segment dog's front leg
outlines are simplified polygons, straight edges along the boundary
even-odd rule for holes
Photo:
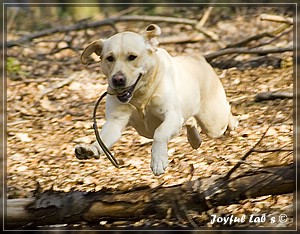
[[[157,128],[154,134],[154,138],[152,146],[151,164],[151,168],[154,174],[157,175],[163,174],[168,164],[168,149],[167,145],[169,140],[179,133],[183,123],[183,119],[181,116],[181,114],[174,111],[169,111],[167,112],[166,112],[164,120],[161,125]]]
[[[100,131],[100,136],[105,145],[109,148],[111,148],[114,143],[121,137],[122,130],[126,125],[127,124],[114,120],[108,120],[103,126],[101,132]],[[103,152],[98,142],[96,140],[94,143],[89,145],[85,144],[80,144],[75,146],[75,154],[78,159],[80,159],[99,158],[100,156]]]
[[[104,124],[100,133],[100,136],[105,145],[110,149],[114,143],[121,137],[122,131],[125,128],[129,121],[130,115],[131,117],[131,112],[128,108],[124,107],[118,107],[112,112],[109,111],[115,109],[108,107],[109,113],[107,113],[107,120],[105,124]],[[102,149],[97,141],[93,142],[95,143],[89,145],[85,144],[80,144],[75,146],[75,156],[79,159],[99,158],[101,153],[103,153]]]

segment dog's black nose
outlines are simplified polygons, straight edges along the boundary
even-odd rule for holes
[[[114,76],[113,74],[112,81],[113,85],[116,87],[120,87],[125,86],[126,82],[126,78],[122,72],[117,72]]]

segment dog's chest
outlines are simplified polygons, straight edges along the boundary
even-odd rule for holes
[[[162,122],[162,117],[160,116],[154,111],[155,109],[152,103],[150,102],[145,105],[139,105],[135,106],[135,111],[133,111],[132,115],[129,122],[130,125],[135,128],[138,133],[143,136],[149,138],[153,138],[154,133],[157,128]]]

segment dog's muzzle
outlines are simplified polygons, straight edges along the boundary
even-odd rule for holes
[[[111,89],[113,88],[108,87],[108,94],[115,95],[116,95],[119,101],[123,103],[126,103],[130,101],[131,99],[136,86],[142,76],[142,74],[141,72],[138,78],[134,84],[126,89],[127,90],[121,90],[123,91],[119,93],[116,89]]]

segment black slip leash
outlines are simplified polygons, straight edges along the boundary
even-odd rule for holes
[[[118,162],[104,143],[101,138],[99,133],[97,125],[96,116],[98,106],[101,101],[107,94],[107,92],[104,92],[97,101],[94,108],[93,117],[93,129],[94,129],[97,141],[105,154],[107,157],[115,167],[119,168],[119,166]]]

